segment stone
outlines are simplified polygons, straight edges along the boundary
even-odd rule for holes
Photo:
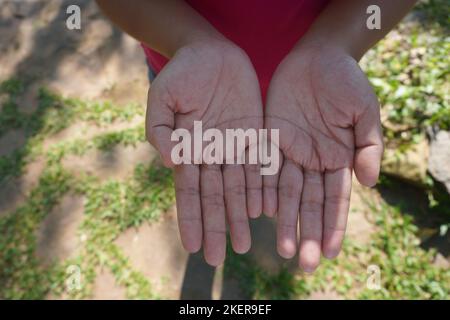
[[[400,152],[396,149],[387,149],[385,150],[382,162],[381,171],[410,183],[418,185],[424,185],[426,180],[429,149],[427,140],[424,137],[419,143],[415,144],[403,152]]]
[[[433,176],[433,178],[442,183],[446,188],[448,193],[450,193],[450,131],[438,131],[437,133],[431,135],[430,148],[430,154],[428,162],[428,169],[429,173]]]
[[[436,266],[443,269],[449,269],[450,267],[450,260],[444,257],[441,253],[437,253],[433,263]]]

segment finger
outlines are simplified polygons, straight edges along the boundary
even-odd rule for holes
[[[225,206],[223,194],[223,183],[221,167],[218,165],[202,165],[200,168],[200,177],[201,201],[204,237],[204,256],[208,264],[215,266],[222,264],[225,258],[226,238]]]
[[[383,152],[383,141],[381,127],[379,110],[378,105],[374,107],[368,107],[362,115],[358,119],[355,125],[354,129],[356,150],[354,158],[354,168],[357,179],[363,185],[371,187],[375,185],[378,179],[380,169],[380,165]]]
[[[196,252],[201,248],[202,238],[202,229],[201,208],[199,184],[200,176],[199,167],[195,165],[180,165],[175,167],[175,185],[177,209],[178,221],[181,239],[184,248],[191,253]]]
[[[174,117],[174,112],[171,108],[169,103],[162,98],[160,91],[155,83],[149,91],[148,95],[146,119],[146,136],[148,141],[156,148],[160,155],[165,166],[170,167],[174,166],[171,156],[171,153],[177,142],[171,141],[171,139],[175,122]]]
[[[304,170],[304,183],[302,193],[300,208],[300,241],[299,264],[302,269],[306,272],[313,272],[317,267],[320,261],[321,251],[323,212],[324,194],[323,177],[321,173],[316,171]]]
[[[296,254],[297,246],[297,237],[298,217],[300,201],[303,183],[303,174],[301,169],[296,164],[289,160],[285,160],[281,172],[278,187],[279,208],[277,218],[277,247],[280,255],[285,258],[291,258]]]
[[[245,176],[246,188],[247,204],[248,216],[251,218],[256,218],[260,216],[262,212],[262,184],[263,178],[260,172],[260,165],[256,164],[252,165],[245,165]]]
[[[259,163],[251,164],[249,154],[251,152],[257,152],[257,149],[250,146],[249,147],[246,152],[246,161],[244,166],[245,172],[245,178],[246,190],[247,204],[248,216],[251,218],[255,218],[259,217],[262,212],[262,184],[263,178],[261,174],[261,168]]]
[[[330,259],[335,257],[339,254],[342,244],[344,238],[347,221],[350,199],[352,180],[351,179],[352,174],[350,168],[345,168],[332,172],[326,172],[324,176],[325,195],[324,214],[323,236],[322,243],[322,251],[325,257]]]
[[[279,161],[278,165],[278,169],[275,174],[271,175],[263,175],[263,212],[269,217],[274,217],[278,210],[278,183],[280,175],[280,170],[282,166],[283,160],[283,155],[277,148],[275,152],[278,152],[278,157]]]
[[[235,252],[240,253],[244,253],[248,251],[251,245],[250,232],[246,204],[246,197],[245,193],[246,189],[245,184],[245,175],[243,165],[223,165],[222,170],[224,185],[224,195],[229,226],[230,226],[230,234],[232,246]]]

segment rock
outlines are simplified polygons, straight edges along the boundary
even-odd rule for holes
[[[444,257],[441,253],[437,253],[434,261],[433,264],[438,267],[443,269],[447,269],[450,268],[450,261]]]
[[[428,169],[429,173],[433,176],[433,178],[442,183],[446,188],[448,193],[450,193],[450,131],[439,131],[434,134],[430,134],[430,155],[428,161]]]
[[[424,137],[420,142],[412,146],[403,152],[400,152],[396,149],[386,149],[383,156],[381,171],[411,183],[418,185],[424,185],[425,183],[427,172],[427,165],[429,150],[428,142]]]

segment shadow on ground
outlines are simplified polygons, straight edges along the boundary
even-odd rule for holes
[[[403,214],[412,216],[414,222],[419,228],[419,235],[421,239],[421,244],[422,248],[427,249],[434,248],[445,257],[450,257],[450,232],[447,232],[443,235],[440,234],[439,229],[441,225],[448,224],[450,216],[449,208],[450,200],[448,196],[441,186],[437,185],[434,193],[439,197],[442,203],[440,207],[430,208],[429,194],[422,188],[408,184],[389,176],[388,182],[378,187],[378,190],[385,201],[391,206],[398,207]]]
[[[69,30],[66,26],[67,13],[66,8],[74,2],[70,0],[51,0],[21,1],[5,0],[0,3],[0,35],[2,39],[0,46],[0,82],[10,79],[20,79],[22,92],[10,100],[20,113],[32,116],[36,124],[31,131],[8,124],[6,132],[0,132],[0,156],[17,157],[21,162],[26,156],[25,146],[40,130],[39,123],[50,109],[58,108],[58,104],[41,107],[39,97],[39,87],[49,87],[64,95],[70,95],[79,98],[104,99],[112,95],[121,103],[144,102],[146,98],[145,91],[148,87],[144,58],[138,43],[125,35],[107,21],[99,11],[94,1],[84,0],[76,1],[82,12],[82,30]],[[0,176],[0,216],[15,209],[36,184],[43,166],[33,166],[24,170],[32,177]],[[110,92],[120,80],[128,90],[119,89],[119,94]],[[3,107],[3,101],[0,107],[0,117],[11,111]],[[113,168],[116,157],[112,157],[107,161]],[[139,85],[129,84],[137,78],[141,80]],[[126,69],[132,76],[124,75]]]
[[[224,264],[221,268],[214,268],[206,264],[203,255],[201,252],[189,255],[183,279],[181,291],[179,299],[251,299],[254,293],[251,285],[245,288],[242,287],[242,281],[237,280],[243,275],[237,275],[232,273],[237,271],[229,262],[229,258],[230,252]],[[266,217],[262,217],[251,221],[252,243],[252,247],[246,257],[250,263],[253,263],[255,268],[259,268],[270,274],[274,274],[279,273],[282,269],[294,272],[297,268],[295,258],[288,261],[281,258],[276,251],[276,246],[275,221]],[[240,259],[244,257],[235,255],[232,259]]]

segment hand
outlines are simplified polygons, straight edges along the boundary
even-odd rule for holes
[[[172,167],[171,150],[176,143],[171,141],[172,130],[179,128],[185,128],[192,132],[194,121],[202,121],[203,131],[209,128],[217,128],[223,132],[227,129],[260,129],[263,125],[262,105],[257,77],[249,59],[243,51],[234,45],[224,40],[212,40],[193,43],[180,49],[156,78],[149,92],[146,129],[148,139],[157,149],[166,165]],[[257,165],[208,165],[182,164],[174,167],[178,219],[182,243],[189,252],[199,251],[203,240],[205,260],[214,267],[221,264],[225,257],[226,235],[225,215],[227,215],[233,249],[240,254],[248,251],[251,245],[248,217],[256,217],[262,212],[262,178],[259,173]]]
[[[307,272],[314,272],[320,261],[321,251],[327,259],[336,257],[340,251],[345,231],[349,206],[353,168],[360,183],[367,186],[376,184],[383,150],[378,101],[366,77],[354,59],[339,48],[316,45],[305,45],[294,49],[281,63],[272,78],[268,93],[265,117],[265,126],[269,129],[279,129],[279,144],[284,160],[279,177],[264,177],[264,212],[273,215],[277,212],[277,246],[280,255],[288,259],[295,255],[297,246],[297,218],[299,213],[300,235],[299,264]],[[274,191],[278,184],[278,194]]]

